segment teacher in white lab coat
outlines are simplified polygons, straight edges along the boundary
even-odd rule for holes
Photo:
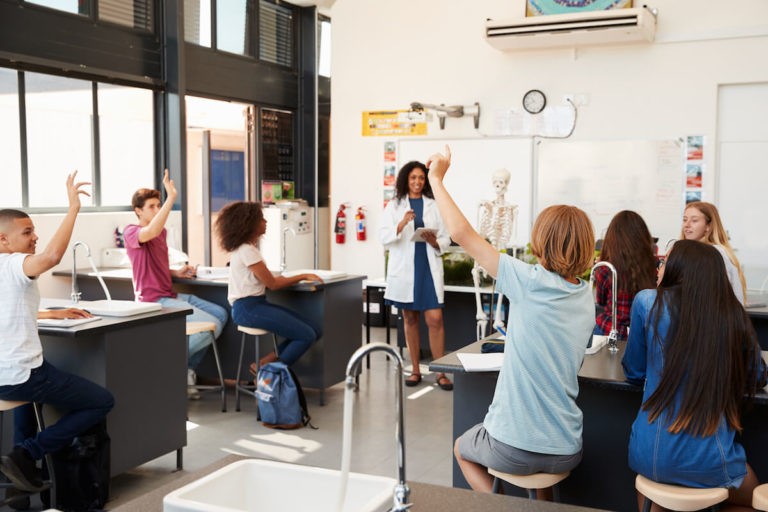
[[[419,363],[420,342],[419,327],[419,318],[422,311],[429,331],[430,348],[434,359],[444,355],[445,337],[443,320],[444,294],[443,265],[440,256],[450,244],[450,238],[442,221],[427,178],[427,168],[422,162],[412,161],[404,165],[400,170],[396,180],[396,197],[388,203],[384,211],[379,233],[380,241],[389,252],[385,303],[401,309],[403,313],[406,342],[413,367],[412,373],[404,383],[408,386],[417,386],[422,379]],[[445,390],[451,390],[454,386],[444,373],[438,373],[436,379],[437,386]],[[418,228],[426,228],[417,233]]]

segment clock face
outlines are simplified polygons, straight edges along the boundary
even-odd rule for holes
[[[523,106],[527,112],[534,114],[540,113],[546,107],[546,98],[543,92],[534,89],[526,92],[523,98]]]

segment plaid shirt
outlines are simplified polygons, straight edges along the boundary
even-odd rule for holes
[[[611,321],[612,313],[611,309],[612,295],[612,275],[610,269],[603,266],[596,269],[594,275],[596,292],[595,299],[599,311],[596,315],[596,325],[601,330],[603,335],[608,335],[612,327]],[[616,310],[618,334],[620,339],[627,339],[627,329],[630,323],[630,312],[634,294],[631,295],[623,290],[619,289],[616,304]]]

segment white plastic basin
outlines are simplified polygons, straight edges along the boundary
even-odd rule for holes
[[[264,460],[250,459],[233,463],[179,489],[165,496],[162,507],[165,512],[217,512],[302,511],[335,512],[340,482],[340,471]],[[388,510],[392,504],[395,479],[350,472],[343,512],[382,512]]]

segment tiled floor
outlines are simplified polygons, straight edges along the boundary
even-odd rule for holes
[[[344,386],[339,384],[326,391],[326,406],[318,406],[318,392],[306,390],[312,422],[318,428],[281,431],[266,428],[257,422],[253,399],[244,401],[241,413],[234,412],[234,395],[230,392],[227,413],[220,413],[218,394],[212,393],[204,394],[202,400],[189,402],[188,444],[184,451],[184,471],[195,471],[231,453],[253,456],[335,469],[340,467]],[[406,454],[406,473],[409,480],[450,486],[452,457],[452,393],[441,390],[434,384],[434,376],[426,373],[426,367],[421,368],[425,377],[419,387],[405,388]],[[360,378],[360,389],[354,396],[352,471],[396,477],[394,364],[388,361],[382,352],[372,354],[370,371],[365,371]],[[112,498],[107,508],[111,509],[178,477],[180,473],[175,472],[175,454],[169,454],[113,479],[111,491]],[[384,328],[373,328],[372,341],[384,340]]]

